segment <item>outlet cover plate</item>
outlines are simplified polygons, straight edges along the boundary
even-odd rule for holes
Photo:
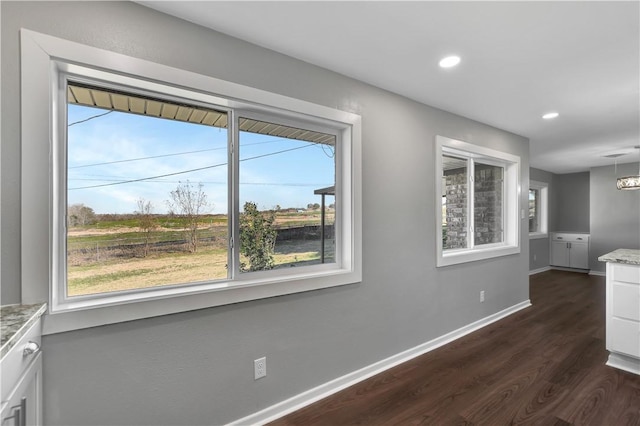
[[[254,360],[254,380],[257,380],[266,376],[266,357],[264,357]]]

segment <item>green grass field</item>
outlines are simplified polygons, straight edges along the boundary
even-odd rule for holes
[[[100,221],[92,225],[70,228],[67,237],[67,275],[68,295],[74,296],[197,282],[227,279],[228,273],[228,232],[226,216],[206,216],[199,220],[198,230],[199,246],[195,253],[189,252],[186,245],[185,222],[182,218],[170,217],[155,217],[156,226],[148,235],[149,246],[145,257],[145,235],[139,228],[139,219],[127,217]],[[299,266],[320,262],[320,241],[317,237],[308,239],[293,239],[277,242],[274,256],[275,268]],[[276,228],[283,229],[313,225],[318,225],[320,221],[319,212],[280,214],[276,215]],[[325,239],[325,261],[333,261],[333,240]],[[327,222],[333,223],[332,215]]]

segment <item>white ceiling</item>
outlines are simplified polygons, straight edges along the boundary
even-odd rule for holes
[[[351,1],[304,2],[242,1],[139,1],[144,5],[374,85],[429,105],[486,123],[531,138],[531,166],[556,173],[586,172],[590,167],[614,164],[606,155],[624,153],[617,161],[621,163],[638,161],[640,157],[633,147],[640,144],[640,2],[506,2]],[[449,53],[461,56],[462,62],[454,69],[445,70],[438,67],[438,61]],[[541,114],[557,110],[561,115],[553,120],[542,120]]]

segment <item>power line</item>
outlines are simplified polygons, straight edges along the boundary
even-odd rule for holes
[[[166,181],[158,181],[154,179],[189,173],[224,166],[229,163],[220,163],[220,164],[171,173],[149,177],[122,181],[114,181],[110,183],[73,188],[67,188],[70,190],[88,189],[145,181],[154,182],[168,182]],[[95,163],[87,165],[68,167],[68,169],[72,169],[89,167],[150,159],[183,155],[225,149],[226,147],[208,149],[153,156],[113,161],[109,162]],[[320,144],[316,142],[312,142],[306,145],[251,157],[239,160],[240,162],[267,157]],[[104,113],[96,115],[68,124],[68,127],[95,119],[112,113],[115,110],[111,110]],[[244,146],[255,145],[276,142],[288,138],[278,138],[273,140],[244,144]],[[335,157],[335,151],[330,150],[331,154],[327,153],[324,146],[320,146],[329,158]],[[74,179],[77,180],[92,180],[90,179]],[[104,182],[105,178],[100,180]]]
[[[145,157],[135,158],[131,159],[119,160],[107,162],[96,163],[84,165],[68,167],[68,169],[73,169],[91,167],[102,165],[107,165],[119,163],[129,162],[150,159],[183,155],[185,155],[204,152],[218,150],[226,149],[226,147],[222,147],[218,148],[215,148],[184,152],[177,153],[171,154],[167,154]]]
[[[71,190],[87,189],[117,185],[151,180],[166,177],[179,175],[224,166],[229,164],[225,162],[209,166],[182,171],[160,175],[143,178],[134,179],[117,182],[82,187],[68,188],[69,192]],[[257,159],[292,151],[310,147],[315,145],[315,143],[310,143],[307,145],[288,149],[260,155],[238,160],[241,162]]]
[[[227,165],[227,163],[222,163],[218,164],[194,169],[183,171],[154,176],[144,178],[134,179],[129,180],[89,186],[73,188],[68,188],[69,191],[74,190],[87,189],[110,186],[136,182],[147,181],[155,179],[183,174],[198,171],[214,168],[222,166]]]
[[[323,185],[327,186],[327,183],[301,183],[279,182],[240,182],[240,185],[274,186],[299,187],[319,187]],[[117,182],[125,182],[121,179],[87,178],[75,178],[68,180],[77,181],[84,181]],[[181,183],[181,181],[165,180],[148,180],[145,182],[169,184],[174,184]],[[225,181],[199,181],[199,183],[214,185],[226,185],[229,183]]]
[[[68,169],[72,169],[90,167],[101,165],[107,165],[135,161],[159,158],[183,155],[225,149],[227,147],[218,147],[220,148],[215,148],[169,154],[164,154],[155,156],[143,157],[106,162],[84,165],[68,167]],[[96,118],[102,117],[114,112],[116,110],[110,110],[104,113],[99,114],[68,124],[68,127],[95,119]],[[243,144],[243,146],[250,146],[277,142],[283,140],[288,140],[288,138],[278,138],[272,140]],[[325,148],[324,144],[320,144],[323,151],[329,158],[335,158],[335,151],[329,147]],[[330,153],[327,153],[326,148],[328,148]],[[312,142],[312,144],[319,144],[316,142]],[[259,156],[254,158],[260,158]]]
[[[92,167],[102,165],[107,165],[128,162],[159,158],[193,154],[196,153],[219,150],[225,150],[228,148],[226,146],[222,147],[199,150],[157,155],[155,156],[142,157],[104,162],[81,165],[68,167],[68,169],[72,169]],[[270,140],[257,142],[242,144],[242,146],[251,146],[278,142],[284,140],[289,140],[286,138],[278,138]]]
[[[104,116],[114,112],[114,110],[110,110],[110,111],[104,113],[89,117],[85,119],[81,120],[71,123],[68,124],[68,127],[70,127],[74,125],[86,122],[96,118]]]

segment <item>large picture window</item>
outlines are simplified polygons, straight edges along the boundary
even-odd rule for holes
[[[133,290],[169,285],[232,279],[235,274],[335,262],[336,132],[312,130],[313,125],[300,123],[295,126],[242,116],[238,117],[238,179],[232,184],[239,189],[239,211],[228,214],[229,198],[229,147],[230,112],[211,105],[191,104],[108,88],[77,83],[70,78],[67,82],[66,199],[66,297]],[[234,222],[238,223],[238,245],[230,243]]]
[[[73,297],[233,279],[240,274],[336,262],[335,226],[336,222],[336,153],[338,132],[330,127],[273,116],[241,113],[212,104],[173,98],[162,93],[128,92],[123,88],[75,81],[73,76],[62,75],[62,84],[66,84],[66,138],[59,137],[60,153],[66,148],[66,199],[66,235],[66,275],[59,278],[66,284],[59,294],[64,301]],[[237,208],[230,195],[236,193],[239,202]],[[238,157],[237,164],[227,160]]]
[[[519,250],[518,226],[518,201],[519,157],[444,137],[438,136],[436,141],[437,161],[437,192],[441,198],[437,211],[438,235],[438,266],[442,266],[514,253]]]
[[[361,280],[360,118],[356,115],[24,30],[22,34],[22,145],[24,153],[22,167],[22,257],[23,303],[50,302],[44,334],[353,283]]]

